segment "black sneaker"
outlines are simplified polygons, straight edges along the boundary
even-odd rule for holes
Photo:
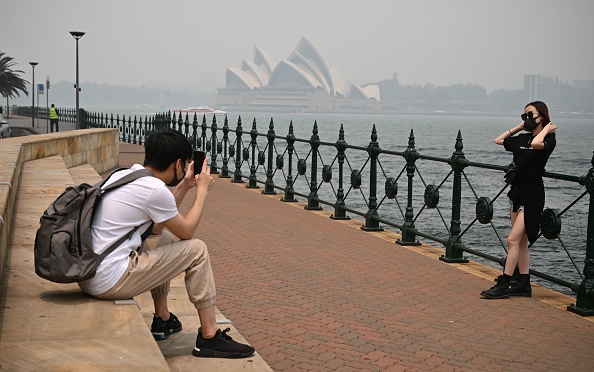
[[[203,338],[201,328],[199,328],[196,342],[196,346],[192,353],[195,357],[206,357],[229,358],[242,358],[251,356],[256,351],[253,347],[236,342],[226,333],[230,331],[230,327],[222,331],[219,328],[213,338],[207,339]]]
[[[165,321],[161,318],[155,315],[154,314],[153,321],[151,327],[151,332],[154,338],[158,341],[167,339],[171,334],[179,332],[182,330],[182,324],[174,314],[170,313],[169,320]]]
[[[509,298],[510,296],[510,289],[508,284],[503,284],[500,282],[494,286],[487,290],[483,290],[480,294],[483,298],[490,299],[500,299]]]

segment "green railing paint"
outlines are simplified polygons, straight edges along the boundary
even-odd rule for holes
[[[235,130],[229,128],[226,116],[221,141],[215,115],[209,128],[204,115],[201,120],[194,114],[193,120],[167,112],[140,119],[91,113],[81,109],[81,127],[119,128],[121,141],[142,145],[146,136],[155,130],[170,128],[180,131],[190,140],[194,148],[210,152],[212,174],[218,173],[217,160],[222,157],[221,177],[232,177],[232,182],[242,183],[247,179],[246,188],[257,188],[264,184],[263,194],[275,194],[277,189],[283,193],[282,201],[294,203],[296,195],[307,201],[306,209],[319,210],[322,203],[334,209],[333,220],[349,219],[347,212],[360,217],[364,222],[362,229],[366,231],[379,231],[382,224],[401,230],[402,239],[395,242],[401,245],[418,245],[417,237],[421,237],[443,245],[446,251],[440,259],[446,262],[469,262],[462,254],[467,253],[501,264],[504,259],[463,244],[462,238],[477,222],[491,225],[502,248],[506,251],[506,245],[491,221],[493,203],[505,190],[505,186],[491,199],[477,193],[465,172],[468,167],[504,172],[509,171],[510,167],[469,161],[463,151],[462,133],[458,131],[453,154],[448,158],[420,154],[415,147],[414,131],[410,132],[407,149],[403,152],[383,149],[379,146],[376,128],[372,128],[369,144],[365,147],[349,145],[346,141],[342,124],[335,143],[327,143],[320,140],[316,121],[309,139],[296,138],[290,122],[287,136],[277,136],[272,118],[266,133],[259,133],[255,118],[250,131],[245,131],[239,116]],[[576,268],[582,280],[578,283],[531,269],[532,275],[571,289],[576,295],[576,302],[567,309],[585,316],[594,315],[594,154],[591,167],[585,176],[545,173],[544,177],[576,183],[585,187],[584,193],[562,212],[547,209],[542,231],[545,237],[556,239],[563,245],[558,233],[561,215],[588,193],[590,197],[587,225],[586,252],[583,274]],[[439,185],[426,184],[416,164],[419,159],[449,165],[451,170]],[[434,209],[439,212],[447,236],[441,236],[429,231],[419,231],[415,225],[424,211]],[[439,206],[440,191],[451,177],[452,181],[451,216],[448,226]],[[397,177],[387,176],[380,160],[381,156],[403,158],[405,163]],[[462,198],[464,180],[476,199],[475,216],[469,216],[466,209],[462,215]],[[414,200],[415,174],[424,186],[423,203],[415,217]],[[361,169],[353,169],[348,159],[349,152],[367,153],[367,159]],[[406,176],[406,205],[403,211],[398,198],[398,180]],[[386,202],[395,202],[403,222],[397,222],[398,215],[380,212]],[[330,186],[335,199],[326,201],[318,195],[323,186]],[[358,192],[365,203],[366,211],[348,204]],[[384,195],[378,200],[378,177],[382,172],[385,177]],[[334,153],[332,162],[325,164],[320,152],[321,148]],[[74,120],[76,112],[66,109],[58,109],[65,119]],[[334,189],[333,167],[338,167],[338,189]],[[298,153],[296,144],[309,147],[305,157]],[[277,175],[283,178],[282,187],[274,183]],[[259,138],[266,143],[264,150],[260,151]],[[249,167],[249,176],[243,176],[243,167]],[[296,188],[297,182],[304,182],[308,187]],[[227,169],[232,157],[235,170]],[[462,220],[473,220],[462,229]],[[249,135],[250,143],[243,142],[243,135]],[[363,194],[362,186],[368,187],[368,195]],[[229,138],[228,132],[235,132],[235,139]],[[565,249],[569,258],[574,262],[569,252]],[[285,147],[279,151],[280,142]],[[319,173],[322,179],[318,184]]]

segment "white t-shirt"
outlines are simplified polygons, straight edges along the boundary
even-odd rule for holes
[[[175,217],[178,213],[174,196],[162,181],[155,177],[148,176],[140,178],[130,183],[108,192],[104,195],[95,213],[92,224],[93,249],[96,253],[100,254],[114,242],[129,233],[137,226],[141,226],[130,239],[125,241],[102,261],[97,270],[95,277],[89,280],[79,283],[80,288],[85,292],[91,295],[101,294],[112,288],[126,272],[129,262],[129,256],[131,252],[136,250],[142,243],[141,235],[147,231],[152,222],[160,223]],[[109,184],[136,170],[143,169],[142,165],[136,164],[128,170],[119,171],[112,175],[106,184]]]

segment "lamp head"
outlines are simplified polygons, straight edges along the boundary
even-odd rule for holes
[[[33,65],[33,67],[37,65],[39,63],[37,62],[29,62],[32,67]]]
[[[86,32],[76,31],[70,31],[70,34],[77,40],[81,38],[85,33]]]

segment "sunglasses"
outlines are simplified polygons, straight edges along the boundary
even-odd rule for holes
[[[521,119],[524,121],[528,118],[534,119],[533,118],[538,118],[538,116],[534,117],[533,117],[534,113],[530,112],[529,112],[526,114],[527,113],[521,114]]]

